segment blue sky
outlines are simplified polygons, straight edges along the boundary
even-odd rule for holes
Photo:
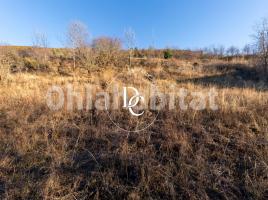
[[[44,32],[48,37],[50,46],[56,47],[64,45],[64,37],[68,24],[73,20],[79,20],[83,22],[87,25],[92,37],[105,36],[109,36],[123,38],[125,28],[131,27],[136,33],[137,47],[147,47],[152,45],[158,48],[172,47],[185,48],[199,48],[212,45],[223,45],[227,46],[234,45],[241,47],[246,43],[250,43],[254,24],[264,17],[268,17],[268,0],[131,0],[68,0],[0,0],[0,41],[15,45],[32,45],[33,32]]]

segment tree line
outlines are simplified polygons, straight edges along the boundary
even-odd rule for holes
[[[69,24],[66,34],[64,45],[71,53],[74,70],[78,65],[89,66],[96,65],[101,66],[108,65],[116,62],[121,51],[125,51],[128,58],[128,66],[131,66],[131,61],[133,57],[161,57],[167,59],[174,57],[179,59],[181,55],[201,55],[210,56],[218,58],[227,57],[252,56],[258,60],[258,66],[260,66],[267,75],[268,73],[268,19],[263,19],[255,26],[253,40],[251,44],[247,44],[241,49],[235,46],[231,46],[227,48],[221,45],[204,48],[197,51],[185,51],[174,49],[157,50],[153,48],[145,49],[138,49],[136,46],[135,32],[131,29],[126,29],[124,39],[108,37],[107,36],[95,38],[91,40],[89,31],[86,25],[79,21],[74,21]],[[32,47],[38,49],[43,61],[48,60],[48,51],[49,43],[45,34],[41,33],[35,33],[33,37],[33,42]],[[125,45],[126,49],[123,49],[123,42]]]

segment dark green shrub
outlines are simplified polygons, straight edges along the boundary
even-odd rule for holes
[[[166,59],[168,59],[172,58],[173,55],[171,50],[169,49],[168,49],[164,51],[164,58]]]

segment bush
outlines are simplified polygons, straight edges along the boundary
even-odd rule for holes
[[[41,63],[36,60],[37,59],[29,58],[24,58],[22,63],[16,63],[15,65],[11,66],[11,72],[15,73],[20,71],[23,72],[38,72],[36,71],[43,72],[48,72],[50,71],[48,63]]]
[[[144,58],[144,56],[141,51],[137,48],[135,48],[134,51],[134,57],[139,58]]]
[[[93,40],[92,45],[93,51],[95,54],[96,55],[95,60],[95,65],[99,66],[100,67],[105,67],[111,65],[116,65],[120,51],[122,47],[121,41],[119,39],[115,39],[107,37],[100,37],[102,38],[97,38]]]
[[[64,49],[52,49],[52,54],[53,58],[61,58],[68,57],[68,51]]]
[[[173,55],[171,50],[169,49],[168,49],[164,51],[164,58],[166,59],[168,59],[172,58]]]
[[[39,65],[37,61],[35,59],[29,58],[25,58],[24,61],[24,67],[23,72],[24,70],[27,71],[36,71],[38,69],[38,65]]]

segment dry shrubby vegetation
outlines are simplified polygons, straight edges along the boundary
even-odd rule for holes
[[[102,37],[94,40],[90,47],[86,46],[87,29],[80,24],[75,24],[81,29],[77,33],[72,25],[69,30],[70,48],[53,49],[42,46],[30,47],[1,47],[0,114],[0,199],[154,199],[268,199],[268,85],[256,56],[252,54],[236,55],[235,48],[229,49],[230,55],[224,55],[221,50],[217,55],[199,51],[195,52],[174,50],[147,50],[131,49],[131,70],[135,72],[144,71],[149,75],[143,79],[153,78],[163,88],[172,84],[194,91],[205,91],[212,87],[216,88],[219,94],[217,101],[219,105],[219,111],[205,110],[201,111],[165,110],[160,112],[156,122],[144,132],[130,133],[123,132],[113,125],[106,112],[97,110],[68,112],[64,110],[52,111],[47,108],[45,96],[47,89],[54,84],[63,86],[67,83],[72,83],[78,87],[88,83],[100,89],[105,85],[117,74],[127,69],[129,65],[129,52],[122,50],[120,41],[109,37]],[[127,116],[117,116],[127,120]],[[129,120],[129,125],[134,122]]]

